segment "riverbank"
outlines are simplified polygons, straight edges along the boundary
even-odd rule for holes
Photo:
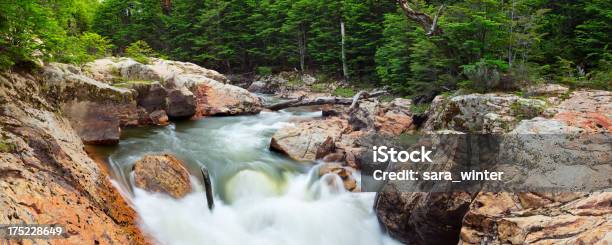
[[[394,243],[380,228],[377,221],[398,241],[418,244],[433,240],[468,244],[486,240],[530,242],[544,240],[559,242],[605,242],[612,212],[608,205],[612,197],[604,193],[565,195],[550,193],[446,193],[439,195],[424,193],[382,193],[375,200],[372,193],[350,193],[361,191],[359,172],[376,137],[396,138],[415,133],[537,134],[542,133],[609,133],[612,128],[612,96],[610,92],[594,90],[571,90],[553,84],[527,88],[522,94],[493,93],[439,95],[425,111],[403,98],[363,98],[353,107],[337,105],[315,106],[313,112],[271,112],[264,109],[266,99],[233,85],[221,74],[189,63],[153,59],[148,65],[125,58],[105,58],[80,67],[52,63],[34,72],[14,72],[1,74],[0,144],[2,201],[8,204],[0,223],[35,223],[58,222],[68,228],[65,238],[68,243],[89,240],[105,243],[196,242],[181,232],[188,229],[203,236],[192,236],[199,242],[235,242],[234,238],[270,243],[286,241],[323,243],[327,242],[342,243],[357,230],[360,237],[351,243]],[[175,199],[154,191],[148,192],[135,188],[132,180],[134,163],[147,154],[161,152],[178,155],[188,174],[179,168],[174,176],[190,176],[192,187]],[[268,91],[278,98],[312,98],[339,94],[343,87],[319,89],[319,83],[304,75],[299,86],[288,80]],[[220,202],[218,211],[207,212],[198,174],[202,165],[211,169],[215,196]],[[111,145],[111,150],[88,156],[83,143]],[[272,82],[259,81],[248,86],[254,92],[253,85],[268,87]],[[557,236],[566,229],[578,231],[571,236]],[[108,170],[96,163],[100,158],[108,161]],[[335,239],[323,241],[314,239],[321,234]],[[224,237],[228,231],[236,232],[232,238]],[[174,210],[164,215],[156,210]],[[580,152],[586,154],[591,150],[587,147]],[[295,214],[296,206],[302,215]]]

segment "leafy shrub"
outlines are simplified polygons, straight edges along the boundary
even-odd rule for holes
[[[85,32],[79,36],[67,37],[64,50],[58,54],[57,60],[61,62],[80,64],[84,63],[103,57],[110,55],[113,47],[109,40],[95,33]]]
[[[256,68],[256,72],[257,74],[262,76],[271,75],[272,73],[272,68],[270,67],[264,66],[260,66]]]
[[[144,64],[148,64],[149,62],[149,58],[152,57],[157,57],[158,55],[145,41],[139,40],[129,45],[125,50],[125,55],[132,58],[136,61]]]
[[[492,60],[482,59],[475,63],[467,65],[463,65],[463,74],[469,79],[460,83],[461,87],[481,92],[487,91],[499,87],[501,79],[501,70],[507,69],[507,65],[503,61],[499,60]]]
[[[425,114],[430,107],[432,105],[429,103],[423,103],[421,104],[411,104],[411,112],[416,115],[421,115]]]

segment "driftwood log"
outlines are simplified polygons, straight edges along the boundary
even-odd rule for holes
[[[371,98],[383,95],[387,93],[386,91],[377,91],[371,92],[359,91],[353,98],[335,97],[319,97],[312,99],[305,99],[305,95],[299,98],[278,103],[266,106],[266,110],[267,109],[275,111],[284,109],[292,107],[309,106],[316,105],[335,104],[344,105],[350,105],[349,111],[354,110],[357,106],[359,100],[364,99]]]

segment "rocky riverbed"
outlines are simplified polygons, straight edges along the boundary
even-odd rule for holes
[[[4,72],[0,76],[0,201],[3,205],[0,223],[60,223],[68,229],[64,240],[72,245],[84,240],[108,244],[147,244],[165,237],[152,238],[138,225],[140,213],[136,213],[128,194],[116,188],[129,178],[111,179],[108,166],[86,155],[84,144],[118,145],[124,132],[139,126],[175,126],[174,121],[203,120],[210,116],[251,115],[263,112],[264,100],[245,89],[229,84],[229,80],[220,73],[189,63],[156,59],[144,64],[125,58],[104,58],[79,67],[58,63],[49,64],[34,72]],[[566,133],[607,134],[612,130],[612,92],[596,90],[573,90],[557,85],[541,85],[527,88],[522,96],[504,93],[441,95],[435,98],[425,115],[427,119],[421,125],[422,114],[416,117],[411,100],[399,98],[385,100],[373,98],[363,100],[350,112],[343,106],[329,105],[313,108],[323,116],[277,118],[268,114],[260,120],[282,120],[282,124],[260,131],[249,131],[240,137],[258,136],[256,145],[247,153],[251,157],[260,155],[251,150],[266,151],[265,157],[275,162],[292,161],[292,168],[316,168],[315,175],[329,185],[351,192],[361,192],[359,173],[373,137],[396,138],[406,134],[425,133],[562,134]],[[612,196],[607,193],[493,193],[489,192],[419,193],[385,192],[377,196],[374,208],[376,216],[392,238],[411,244],[481,244],[568,243],[605,244],[611,240]],[[135,186],[151,192],[166,194],[175,198],[196,199],[190,195],[197,191],[197,182],[193,183],[193,168],[167,152],[163,155],[149,155],[133,161]],[[250,91],[269,93],[286,98],[326,96],[330,94],[309,89],[316,82],[312,76],[302,76],[300,87],[272,76],[247,85]],[[296,182],[305,198],[311,195],[306,179],[298,178]],[[350,205],[351,212],[369,220],[369,213]],[[215,138],[247,143],[247,138],[230,138],[231,132]],[[594,166],[592,174],[610,172],[610,166]],[[144,199],[177,205],[173,201],[147,195]],[[262,134],[270,131],[263,149],[258,149]],[[386,238],[376,231],[373,236],[363,236],[370,241]],[[341,227],[351,219],[328,221]],[[225,200],[240,199],[232,191]],[[294,201],[295,196],[287,195],[280,199]],[[338,208],[338,198],[327,207]],[[579,149],[584,155],[593,150],[588,148]],[[268,148],[287,157],[267,152]],[[144,219],[148,226],[156,220]],[[369,223],[363,229],[378,227]],[[139,201],[140,212],[147,212]],[[542,148],[534,150],[547,152],[551,149]],[[246,174],[247,178],[263,179]],[[243,118],[245,123],[257,123]],[[212,158],[220,162],[228,160]]]

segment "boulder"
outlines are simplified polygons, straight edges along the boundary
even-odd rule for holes
[[[86,144],[117,144],[120,136],[120,127],[138,125],[141,110],[137,105],[134,90],[114,87],[92,79],[79,73],[72,73],[76,68],[70,69],[70,65],[52,64],[42,68],[40,76],[46,83],[41,92],[47,95],[49,101],[60,106],[78,134]]]
[[[384,225],[391,236],[406,244],[457,244],[462,225],[462,221],[463,217],[468,210],[473,199],[473,194],[462,192],[449,193],[441,192],[423,193],[425,192],[403,192],[387,190],[383,192],[379,192],[375,204],[375,211],[380,222]]]
[[[349,115],[349,121],[354,130],[369,130],[373,129],[378,132],[397,136],[411,129],[413,123],[410,108],[412,103],[409,99],[397,98],[390,102],[381,103],[377,101],[361,101],[355,111]]]
[[[355,111],[349,115],[349,122],[353,130],[364,130],[373,129],[376,118],[375,118],[379,113],[379,101],[374,101],[362,100],[358,105]]]
[[[83,69],[84,73],[96,80],[108,83],[115,83],[119,81],[130,80],[136,80],[157,81],[163,84],[172,79],[178,74],[192,74],[207,77],[216,81],[224,83],[228,82],[227,78],[221,74],[213,70],[206,69],[192,63],[187,62],[173,61],[155,58],[150,58],[148,64],[142,64],[130,58],[120,57],[110,57],[96,60],[92,62],[85,64]]]
[[[154,82],[152,83],[146,83],[134,84],[131,88],[137,91],[137,95],[136,99],[138,106],[142,107],[148,111],[146,112],[153,112],[159,110],[166,110],[166,98],[168,97],[168,93],[164,87],[158,82]]]
[[[185,81],[194,93],[196,100],[196,117],[228,115],[257,114],[262,110],[263,104],[260,98],[244,89],[236,86],[221,83],[207,78],[195,76],[181,76],[177,78]]]
[[[171,196],[175,198],[181,198],[191,192],[192,188],[189,174],[182,161],[169,154],[165,154],[161,155],[146,155],[135,163],[134,168],[134,179],[136,187],[152,192],[163,193]]]
[[[283,87],[287,86],[288,81],[283,77],[279,75],[271,75],[262,77],[255,81],[248,87],[248,91],[256,93],[270,94],[274,94],[280,91]]]
[[[302,82],[307,85],[312,85],[316,83],[317,81],[317,79],[312,76],[308,74],[303,74],[301,77]]]
[[[228,83],[227,78],[216,71],[206,69],[191,63],[151,58],[149,64],[141,64],[129,58],[103,58],[85,65],[84,73],[93,78],[102,80],[107,83],[130,87],[138,91],[138,104],[146,109],[149,113],[163,108],[170,117],[189,117],[200,118],[205,116],[222,115],[255,114],[262,110],[262,103],[260,99],[246,90]]]
[[[346,120],[338,118],[328,118],[330,119],[304,122],[282,128],[277,131],[272,137],[270,149],[283,153],[296,160],[301,161],[315,161],[317,157],[321,158],[330,153],[335,141],[339,140],[341,135],[348,130],[348,124]]]
[[[196,111],[196,106],[195,101],[194,94],[186,88],[182,86],[182,88],[170,90],[166,99],[166,111],[169,117],[189,117],[194,115]]]
[[[158,125],[166,125],[169,123],[169,119],[165,111],[163,110],[157,110],[149,114],[149,117],[152,123]]]
[[[442,95],[438,96],[434,99],[428,112],[429,117],[422,128],[426,131],[434,131],[447,129],[465,132],[482,133],[503,133],[512,130],[517,123],[524,119],[529,119],[541,115],[544,111],[547,105],[544,101],[537,99],[527,99],[509,94],[473,94],[456,96],[448,98]]]

